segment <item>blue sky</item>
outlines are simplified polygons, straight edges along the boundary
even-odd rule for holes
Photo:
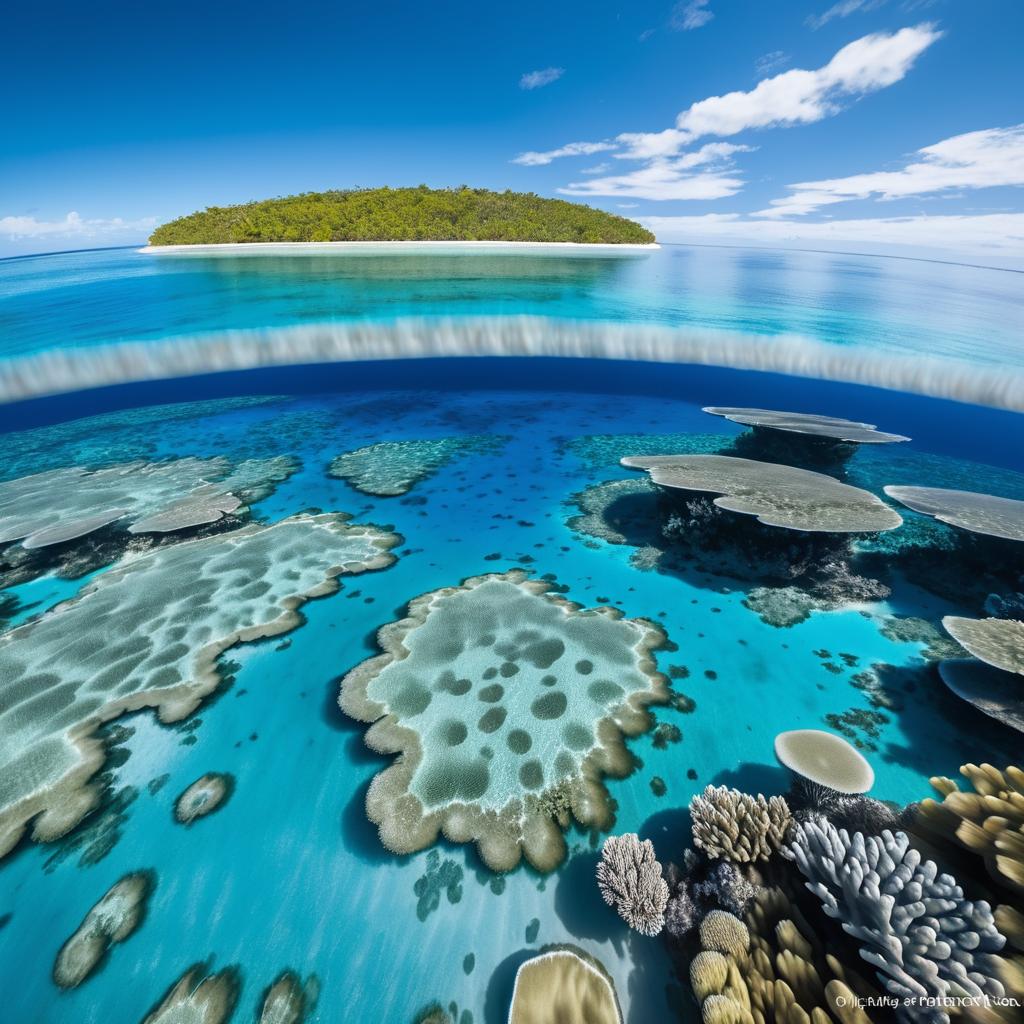
[[[308,190],[384,184],[477,185],[576,198],[650,223],[662,239],[922,253],[1008,265],[1024,262],[1024,63],[1020,59],[1024,5],[1013,0],[683,0],[679,3],[413,3],[238,2],[147,4],[99,2],[15,4],[5,16],[5,100],[0,144],[0,255],[142,241],[154,224],[201,207]]]

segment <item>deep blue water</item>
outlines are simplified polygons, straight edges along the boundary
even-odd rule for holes
[[[709,782],[775,794],[789,785],[771,752],[780,730],[823,726],[824,715],[869,709],[867,695],[850,682],[858,668],[823,669],[821,649],[853,654],[860,669],[881,662],[923,684],[887,715],[870,753],[879,798],[904,803],[929,795],[928,776],[954,774],[962,762],[1005,758],[1016,737],[943,692],[918,643],[889,640],[880,632],[891,613],[936,619],[957,608],[907,584],[888,602],[820,614],[785,630],[767,625],[743,604],[749,583],[715,575],[644,572],[630,564],[628,547],[584,542],[567,526],[573,494],[589,484],[630,475],[611,458],[585,458],[568,442],[591,435],[665,433],[735,436],[739,428],[699,411],[706,404],[794,408],[865,419],[914,437],[899,453],[862,451],[851,464],[852,479],[877,491],[885,483],[967,486],[1024,499],[1021,414],[858,385],[722,367],[559,359],[489,358],[351,363],[184,376],[170,381],[107,381],[108,387],[0,406],[4,480],[49,468],[185,456],[299,456],[303,468],[252,511],[269,522],[311,507],[351,512],[359,522],[388,524],[405,538],[402,556],[391,569],[346,580],[340,593],[308,604],[285,649],[276,640],[237,647],[225,657],[238,664],[231,687],[182,727],[161,727],[147,711],[128,716],[127,759],[112,769],[107,808],[124,805],[107,854],[84,865],[76,842],[91,821],[54,845],[23,843],[0,866],[0,973],[5,1021],[137,1022],[190,963],[238,964],[244,985],[235,1021],[252,1020],[261,992],[285,966],[320,980],[316,1021],[367,1020],[403,1024],[434,998],[470,1010],[476,1024],[504,1022],[515,968],[531,951],[551,942],[574,942],[598,956],[613,975],[629,1024],[663,1021],[681,999],[662,946],[630,932],[600,901],[592,877],[600,837],[572,831],[570,860],[548,878],[522,866],[497,885],[471,849],[441,843],[436,849],[462,871],[461,897],[419,917],[414,886],[431,864],[430,851],[399,858],[383,850],[362,806],[369,780],[388,763],[364,748],[362,731],[335,707],[339,677],[375,651],[374,633],[416,596],[474,575],[516,567],[555,576],[568,598],[590,608],[606,602],[662,624],[679,650],[659,653],[658,668],[686,667],[675,687],[697,701],[693,713],[659,708],[656,720],[679,725],[682,742],[656,750],[649,735],[629,743],[643,767],[608,786],[618,806],[616,829],[651,837],[662,859],[679,859],[688,834],[684,805]],[[712,328],[769,337],[789,332],[885,358],[893,350],[1022,369],[1020,276],[932,264],[851,257],[674,248],[643,261],[460,257],[441,259],[151,259],[126,250],[0,262],[0,378],[27,354],[351,319],[522,315]],[[401,498],[370,498],[325,473],[334,455],[378,441],[483,433],[510,435],[506,447],[461,458]],[[155,870],[158,882],[145,922],[82,987],[64,994],[50,980],[53,957],[93,904],[117,878],[142,867]],[[186,830],[172,821],[173,800],[207,770],[233,772],[238,787],[224,809]],[[71,597],[88,581],[46,577],[12,588],[25,606],[10,628]],[[651,790],[655,775],[667,783],[665,796]],[[170,776],[155,794],[146,784]]]

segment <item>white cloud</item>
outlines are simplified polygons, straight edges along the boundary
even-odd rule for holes
[[[669,22],[670,27],[676,31],[690,31],[701,27],[709,22],[714,18],[714,14],[709,8],[709,0],[679,0],[672,9]]]
[[[519,88],[526,90],[532,90],[546,86],[556,81],[564,75],[566,69],[557,67],[550,67],[545,69],[537,70],[523,74],[519,81]]]
[[[840,0],[821,14],[808,16],[805,23],[814,30],[821,28],[830,21],[836,18],[844,18],[859,11],[866,12],[878,8],[885,4],[888,0]]]
[[[923,250],[937,253],[974,254],[988,262],[1024,265],[1024,213],[1005,213],[846,219],[819,221],[750,219],[739,214],[707,214],[702,216],[652,217],[638,218],[663,241],[695,242],[704,241],[816,248],[834,248],[854,245],[880,250]]]
[[[745,183],[727,172],[733,154],[751,148],[745,146],[717,142],[707,144],[699,149],[671,158],[654,158],[638,169],[626,173],[570,183],[568,187],[558,190],[564,194],[579,196],[615,196],[658,200],[677,199],[714,199],[735,195]],[[688,173],[697,168],[709,168],[697,174]]]
[[[905,76],[919,56],[942,35],[933,25],[925,23],[889,34],[881,33],[865,36],[843,47],[824,67],[814,70],[793,69],[763,80],[752,90],[734,92],[701,100],[678,115],[676,125],[689,142],[706,135],[731,136],[744,130],[812,123],[839,112],[842,98],[853,98],[893,85]]]
[[[561,191],[571,195],[618,195],[655,199],[719,198],[734,194],[743,184],[742,180],[716,172],[687,177],[683,172],[696,162],[708,162],[707,157],[684,152],[685,148],[705,136],[729,137],[747,130],[813,123],[840,112],[845,102],[898,83],[910,70],[919,56],[943,34],[932,24],[924,23],[891,33],[877,33],[861,37],[840,49],[825,66],[814,70],[793,69],[761,80],[753,89],[709,97],[691,105],[677,116],[675,126],[656,132],[625,132],[612,141],[572,143],[549,151],[520,153],[513,162],[530,166],[544,165],[562,157],[612,151],[617,159],[645,161],[647,165],[634,172],[600,178],[589,182],[573,182]],[[716,155],[717,160],[748,147],[733,147]],[[705,144],[696,154],[706,154],[709,147]]]
[[[518,154],[511,162],[527,166],[537,166],[549,164],[556,159],[569,156],[589,155],[615,149],[617,144],[610,142],[574,142],[549,151],[529,151]]]
[[[612,165],[607,162],[603,162],[587,168],[581,168],[579,173],[591,175],[602,174],[608,171]]]
[[[127,221],[121,218],[103,219],[83,219],[76,211],[71,211],[61,221],[41,221],[32,216],[0,216],[0,235],[12,240],[19,239],[49,237],[95,238],[113,234],[151,231],[157,224],[157,218],[145,218],[133,221]]]
[[[1000,186],[1024,186],[1024,124],[1011,127],[981,130],[955,136],[917,151],[918,159],[897,170],[868,173],[839,178],[799,183],[790,186],[791,195],[772,201],[769,208],[758,212],[758,216],[781,218],[804,215],[825,206],[875,196],[885,200],[937,193],[954,189],[977,189]]]
[[[755,61],[755,71],[758,77],[764,77],[781,67],[789,62],[790,55],[781,50],[777,50],[764,54]]]

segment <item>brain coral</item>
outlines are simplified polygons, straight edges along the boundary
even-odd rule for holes
[[[143,556],[126,561],[95,578],[80,594],[40,618],[0,636],[0,798],[0,856],[11,849],[31,820],[35,839],[47,842],[65,833],[96,805],[98,794],[88,783],[104,762],[104,750],[93,734],[100,723],[141,707],[156,707],[162,722],[173,722],[188,716],[219,684],[217,657],[234,644],[282,633],[300,624],[297,609],[305,600],[335,591],[337,575],[384,567],[394,561],[390,551],[400,538],[372,527],[348,525],[343,515],[295,516],[269,526],[249,526],[228,533],[158,548]]]
[[[843,483],[828,475],[786,465],[718,455],[659,456],[627,457],[621,460],[624,466],[648,471],[654,483],[670,489],[717,494],[713,504],[725,510],[756,517],[761,524],[808,532],[835,533],[889,531],[902,523],[900,515],[870,492]]]
[[[483,860],[496,871],[514,868],[523,853],[536,868],[549,871],[562,860],[566,848],[561,830],[572,817],[587,826],[608,828],[613,818],[602,776],[626,776],[633,766],[622,737],[641,733],[653,724],[645,705],[668,700],[667,680],[657,670],[650,652],[666,640],[660,628],[644,620],[628,620],[612,609],[587,610],[546,593],[547,584],[515,571],[470,578],[461,585],[428,593],[410,602],[408,617],[383,627],[377,636],[384,653],[357,666],[343,680],[338,702],[347,715],[371,724],[365,743],[377,752],[401,755],[373,780],[366,800],[368,817],[378,825],[383,845],[397,853],[411,852],[433,844],[441,830],[451,842],[477,842]]]

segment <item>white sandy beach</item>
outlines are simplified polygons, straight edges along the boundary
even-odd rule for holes
[[[660,249],[659,243],[614,243],[467,241],[343,241],[339,242],[287,242],[231,243],[149,246],[141,247],[140,253],[188,255],[353,255],[416,254],[465,255],[483,252],[504,254],[606,256],[640,255]]]

